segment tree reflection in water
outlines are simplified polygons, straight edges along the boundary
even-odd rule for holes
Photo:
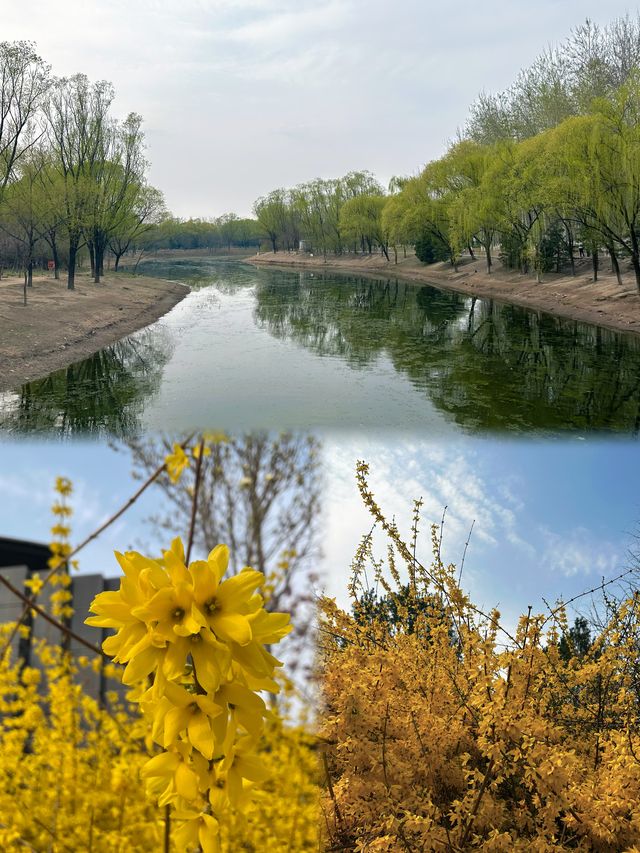
[[[92,435],[106,433],[117,436],[126,436],[137,432],[147,398],[159,388],[164,366],[171,356],[172,348],[170,337],[156,330],[146,329],[44,378],[27,383],[18,391],[0,395],[0,429],[12,432],[46,432],[50,434],[67,435],[81,433]]]
[[[280,371],[272,381],[291,391],[291,403],[309,407],[308,426],[313,427],[318,405],[305,385],[306,375],[294,348],[279,348],[273,341],[294,342],[324,361],[318,375],[329,390],[335,382],[336,395],[356,423],[360,404],[366,419],[372,407],[366,392],[350,396],[352,377],[343,365],[378,382],[374,416],[381,426],[406,422],[407,427],[420,428],[422,408],[411,405],[413,394],[424,401],[427,418],[434,407],[463,432],[510,431],[550,434],[604,431],[638,435],[640,427],[640,338],[485,300],[395,280],[264,269],[205,259],[149,262],[147,273],[190,281],[195,290],[205,285],[210,291],[180,304],[173,321],[164,321],[43,380],[26,384],[18,393],[0,395],[0,429],[24,432],[133,434],[144,428],[146,404],[158,423],[170,417],[186,425],[195,420],[212,393],[212,377],[233,396],[239,389],[255,387],[255,376],[270,376],[246,357],[246,351],[273,354]],[[395,382],[401,387],[401,406],[388,412]],[[227,391],[216,402],[216,417],[225,422]],[[336,415],[335,425],[340,427],[345,409]],[[255,392],[262,401],[265,390],[264,383]],[[273,336],[267,345],[262,330]],[[194,382],[194,364],[201,370]]]
[[[640,427],[640,339],[574,321],[569,321],[504,304],[399,281],[341,277],[305,272],[297,276],[267,275],[257,289],[256,322],[278,338],[292,339],[322,356],[344,358],[353,368],[364,368],[383,355],[442,411],[467,431],[499,430],[557,432],[566,430],[615,431],[637,434]]]

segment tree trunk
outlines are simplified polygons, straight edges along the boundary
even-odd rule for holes
[[[381,248],[384,255],[388,263],[390,260],[387,248],[384,244],[381,244]]]
[[[116,273],[119,269],[119,265],[120,259],[123,253],[121,252],[119,253],[115,253],[114,270]]]
[[[471,258],[474,260],[475,260],[475,255],[472,248],[470,244],[468,246],[468,250]]]
[[[33,261],[31,258],[28,263],[26,272],[27,278],[27,286],[32,288],[33,284]]]
[[[592,253],[593,282],[598,282],[599,258],[599,252],[597,247],[594,247]]]
[[[69,246],[69,255],[68,270],[67,289],[72,290],[75,288],[75,276],[77,255],[79,238],[71,238]]]
[[[93,246],[94,256],[94,283],[99,284],[101,279],[101,276],[104,275],[104,262],[105,242],[100,238],[95,241]]]
[[[632,248],[631,258],[636,280],[636,284],[639,294],[640,292],[640,248],[638,244],[638,236],[633,226],[630,230],[630,236]]]
[[[565,223],[565,228],[567,244],[570,261],[571,268],[571,272],[572,276],[575,276],[574,242],[572,233],[570,227]]]
[[[52,250],[54,265],[54,279],[58,281],[60,277],[59,270],[59,257],[56,240],[54,235],[52,235],[50,245]]]
[[[640,257],[637,251],[632,254],[631,258],[636,280],[637,289],[640,294]]]
[[[487,271],[488,274],[491,274],[492,267],[491,246],[490,242],[485,244]]]
[[[616,254],[613,245],[607,247],[611,258],[612,270],[615,274],[619,285],[622,286],[623,283],[621,273],[619,262]]]
[[[95,252],[94,245],[93,241],[87,241],[87,246],[89,254],[91,271],[91,276],[94,277],[95,275],[95,271],[96,267],[95,262]]]

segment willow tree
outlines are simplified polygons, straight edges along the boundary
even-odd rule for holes
[[[416,243],[425,235],[441,246],[445,255],[453,267],[457,268],[459,248],[451,228],[450,211],[451,196],[439,186],[436,177],[437,164],[435,162],[428,164],[420,176],[410,179],[396,197],[398,205],[403,209],[402,220],[408,242]]]
[[[289,228],[290,220],[290,200],[288,190],[281,188],[272,191],[265,196],[258,198],[254,204],[253,210],[263,235],[271,244],[273,253],[277,252],[278,244],[284,245]]]
[[[463,140],[452,146],[444,157],[432,165],[434,176],[438,181],[441,193],[446,193],[448,204],[450,227],[453,242],[459,246],[468,246],[470,253],[473,257],[472,243],[476,240],[484,248],[487,267],[487,272],[491,273],[492,263],[491,249],[498,229],[498,219],[484,191],[483,178],[491,160],[491,148],[468,140]]]
[[[113,120],[106,123],[97,143],[101,147],[88,176],[90,181],[84,231],[89,248],[95,282],[99,283],[103,271],[104,255],[110,239],[131,216],[137,205],[138,197],[145,191],[145,173],[147,164],[143,154],[142,117],[132,112],[122,123]]]
[[[555,200],[567,207],[597,252],[598,245],[606,246],[620,282],[621,278],[617,257],[619,253],[630,257],[639,291],[640,285],[640,132],[637,125],[640,118],[640,81],[635,76],[609,100],[596,102],[593,115],[569,119],[554,130],[550,137],[548,164],[550,172],[550,188]]]
[[[342,208],[340,216],[340,227],[345,237],[361,242],[362,248],[366,248],[371,255],[375,245],[379,246],[388,261],[388,239],[384,229],[382,216],[387,200],[384,195],[362,195],[353,197],[346,201]]]

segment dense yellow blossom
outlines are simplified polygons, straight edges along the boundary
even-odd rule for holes
[[[321,731],[326,762],[324,808],[328,849],[362,851],[539,851],[629,851],[640,847],[640,760],[638,655],[640,648],[640,594],[614,604],[588,650],[561,649],[568,632],[566,613],[561,606],[548,616],[525,613],[512,635],[501,629],[499,612],[482,613],[460,588],[456,568],[441,563],[438,530],[432,531],[434,561],[425,567],[416,559],[414,543],[407,544],[377,506],[366,482],[366,465],[359,472],[360,490],[377,524],[389,535],[388,573],[374,559],[374,575],[387,607],[376,606],[364,585],[364,558],[373,557],[367,537],[354,562],[353,611],[349,614],[327,598],[322,603],[320,672],[325,703]]]
[[[220,849],[220,823],[231,810],[245,810],[255,787],[270,776],[259,753],[265,721],[273,718],[257,690],[278,691],[274,673],[281,664],[264,646],[276,643],[290,631],[289,614],[267,612],[258,590],[264,582],[263,574],[248,568],[228,578],[229,550],[220,544],[203,560],[192,561],[187,567],[182,542],[178,537],[157,561],[135,552],[116,555],[124,573],[119,590],[98,594],[90,607],[94,614],[86,620],[89,625],[116,630],[102,645],[106,653],[125,667],[122,677],[124,684],[149,683],[131,694],[149,723],[152,739],[163,751],[151,757],[142,770],[149,794],[160,806],[171,805],[180,824],[177,837],[185,844],[199,844],[211,852]]]

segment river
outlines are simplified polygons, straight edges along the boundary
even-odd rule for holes
[[[459,433],[496,433],[585,436],[600,433],[637,435],[640,424],[640,338],[491,301],[467,297],[438,288],[402,281],[266,268],[201,258],[142,262],[139,273],[190,282],[193,291],[161,320],[87,359],[0,397],[0,429],[14,433],[95,434],[131,435],[146,430],[290,428],[407,429],[436,439]]]

